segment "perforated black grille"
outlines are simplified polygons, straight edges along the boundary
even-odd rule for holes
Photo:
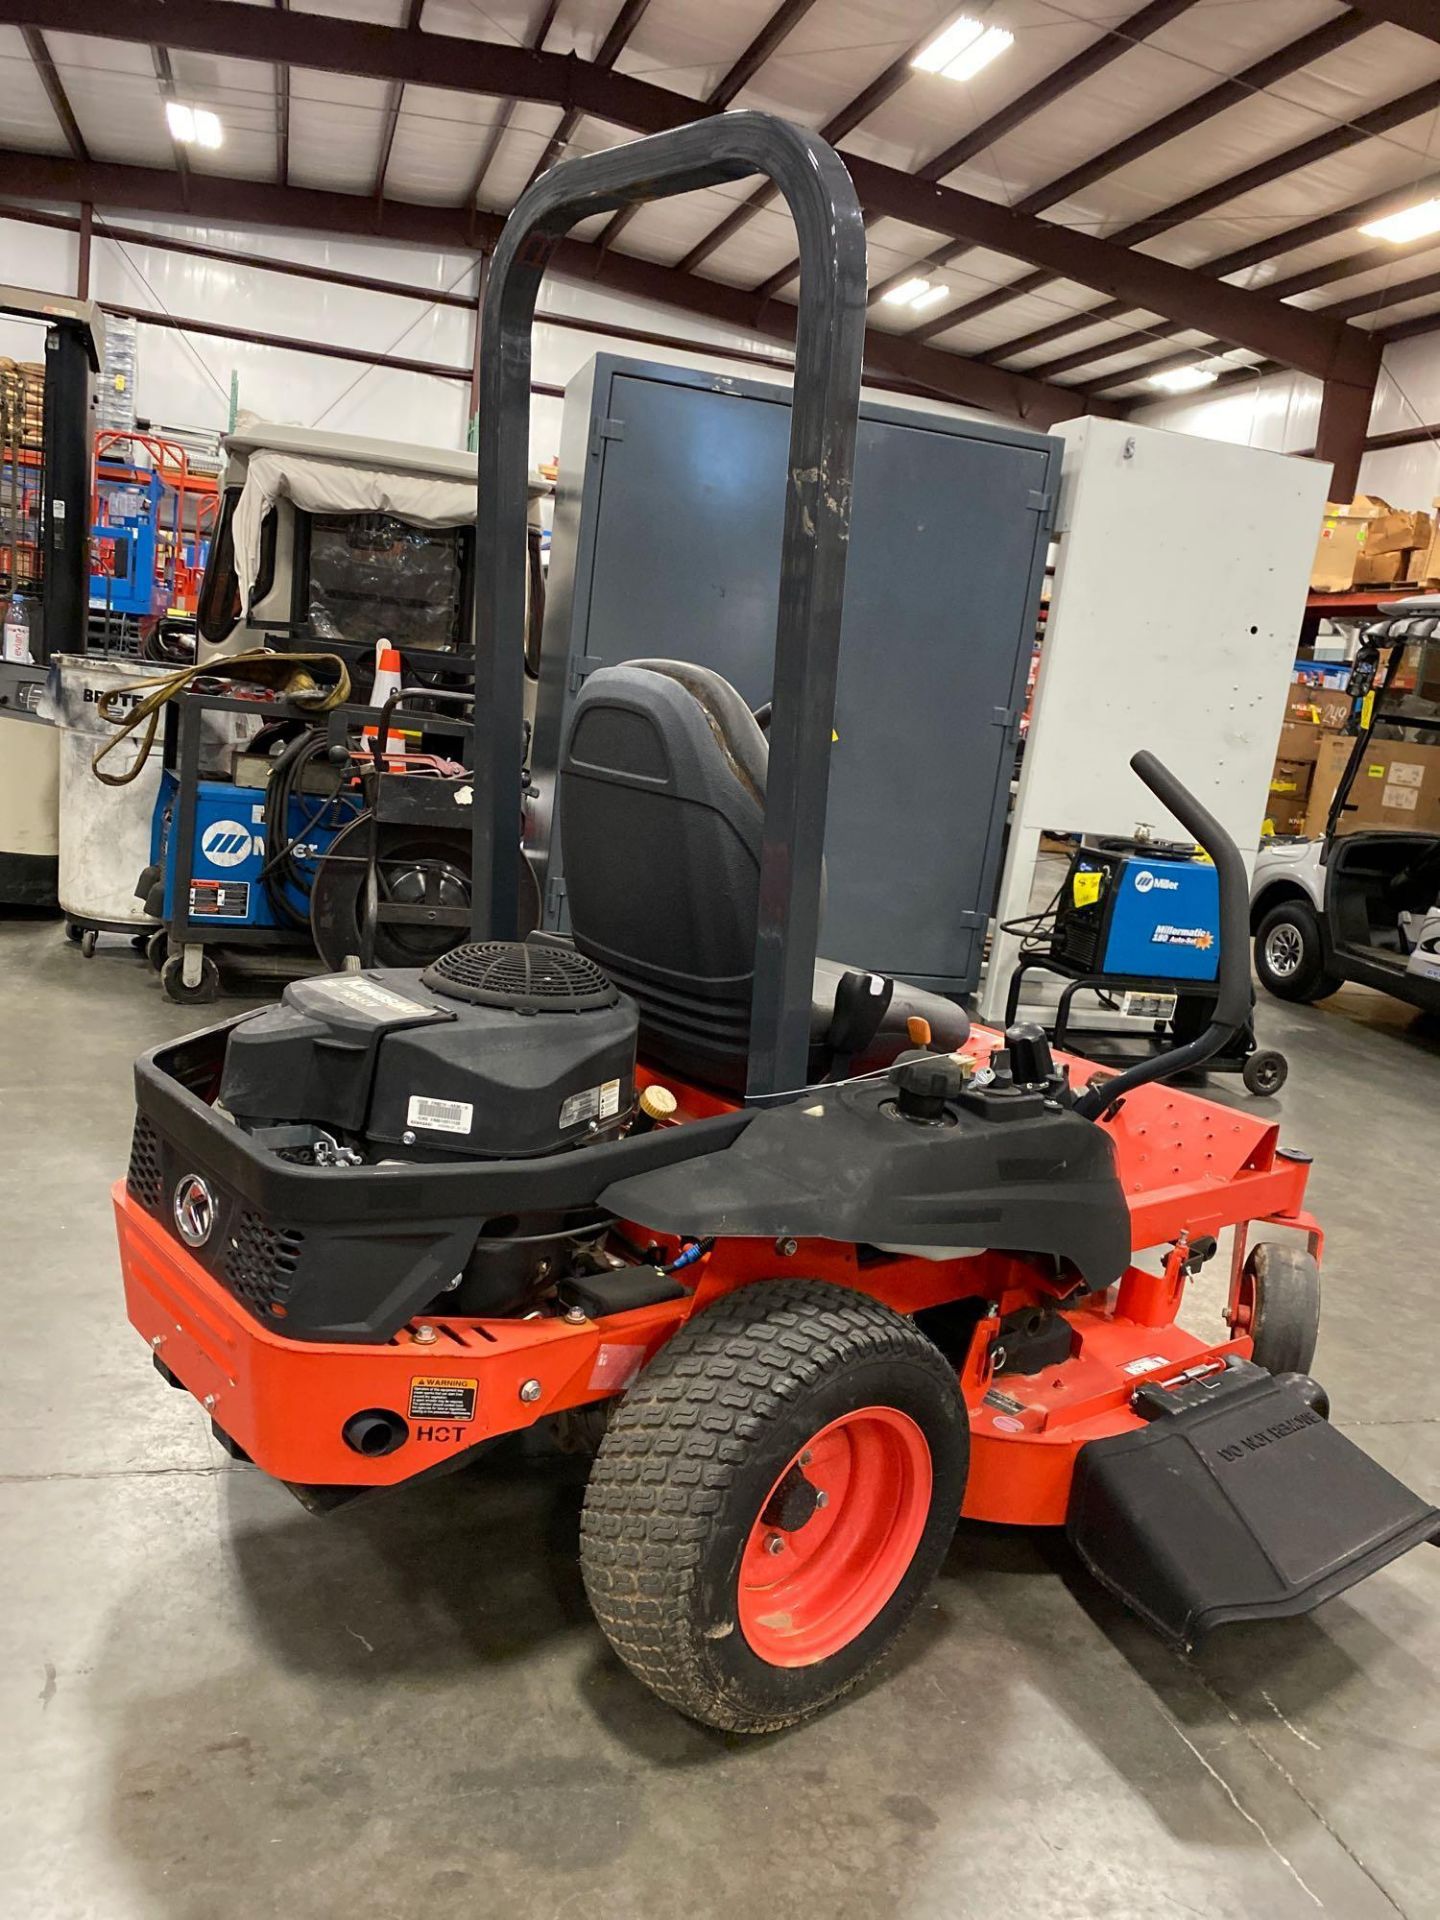
[[[283,1309],[290,1294],[304,1239],[303,1230],[274,1226],[250,1210],[241,1214],[224,1257],[224,1276],[232,1291],[257,1314],[272,1311],[277,1304]]]
[[[159,1212],[163,1182],[158,1136],[145,1115],[138,1115],[135,1123],[127,1175],[127,1191],[139,1204],[152,1213]]]
[[[570,947],[498,941],[460,945],[442,956],[423,971],[422,983],[437,993],[475,1004],[505,1008],[523,1013],[574,1012],[615,1005],[619,992],[599,966]]]

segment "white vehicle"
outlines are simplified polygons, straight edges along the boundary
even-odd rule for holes
[[[1306,1002],[1322,999],[1353,980],[1425,1010],[1440,1010],[1440,833],[1382,829],[1340,835],[1337,830],[1376,725],[1386,721],[1440,732],[1440,721],[1387,711],[1386,702],[1406,646],[1440,634],[1440,596],[1401,602],[1392,617],[1367,630],[1357,668],[1371,676],[1384,649],[1390,655],[1381,686],[1363,695],[1370,707],[1339,784],[1322,839],[1275,839],[1261,847],[1250,887],[1255,970],[1263,987],[1283,1000]]]

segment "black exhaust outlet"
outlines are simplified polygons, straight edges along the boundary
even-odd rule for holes
[[[366,1457],[383,1457],[399,1449],[409,1438],[409,1425],[399,1414],[384,1408],[369,1408],[353,1414],[342,1427],[342,1438],[351,1449]]]

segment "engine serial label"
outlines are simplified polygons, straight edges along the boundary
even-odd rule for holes
[[[457,1134],[469,1134],[472,1129],[474,1104],[416,1095],[411,1095],[407,1107],[407,1124],[413,1128]]]
[[[472,1422],[475,1412],[477,1383],[474,1379],[434,1376],[416,1376],[411,1378],[409,1400],[409,1417],[412,1421],[436,1420],[457,1424]]]

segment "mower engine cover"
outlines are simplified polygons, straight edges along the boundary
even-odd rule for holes
[[[616,1132],[633,1105],[638,1011],[594,963],[559,944],[492,942],[457,947],[423,970],[385,968],[295,981],[286,987],[280,1004],[241,1023],[230,1037],[219,1095],[220,1104],[248,1131],[297,1123],[327,1130],[353,1147],[382,1150],[386,1158],[408,1153],[516,1157],[546,1154]]]

